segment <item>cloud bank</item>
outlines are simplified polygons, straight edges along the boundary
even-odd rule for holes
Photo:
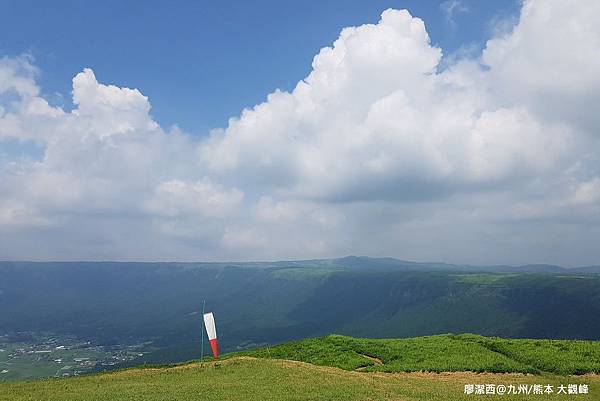
[[[75,259],[184,260],[308,258],[349,254],[389,255],[411,259],[477,263],[549,262],[567,264],[599,263],[600,207],[600,54],[599,2],[592,0],[569,3],[556,0],[525,0],[518,22],[510,32],[491,38],[479,56],[459,59],[441,68],[442,50],[432,46],[423,21],[404,10],[385,10],[378,23],[345,28],[331,47],[324,47],[313,59],[311,73],[290,92],[277,90],[206,137],[194,137],[174,128],[167,130],[152,119],[150,101],[139,90],[100,84],[90,68],[73,77],[73,111],[51,106],[41,93],[33,60],[24,56],[0,58],[0,259]]]

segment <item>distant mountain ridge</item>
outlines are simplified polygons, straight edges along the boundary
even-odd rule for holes
[[[600,274],[600,265],[594,266],[586,266],[570,268],[548,264],[532,264],[512,266],[510,265],[478,265],[456,264],[433,262],[419,262],[409,261],[393,258],[375,258],[363,256],[347,256],[340,258],[330,260],[335,264],[346,267],[359,267],[363,268],[367,266],[382,269],[391,268],[402,269],[420,269],[426,271],[432,270],[455,271],[471,272],[522,273],[554,273],[577,274]]]
[[[64,264],[90,264],[94,263],[103,264],[119,263],[126,264],[169,264],[180,265],[249,267],[272,268],[280,268],[303,267],[316,268],[320,267],[327,268],[340,268],[366,270],[372,269],[384,271],[393,270],[466,272],[497,273],[527,273],[580,274],[600,274],[600,265],[570,267],[548,264],[502,265],[483,265],[455,264],[440,262],[421,262],[411,261],[389,257],[349,256],[335,258],[270,261],[228,262],[144,262],[92,261],[45,262],[19,261],[0,261],[0,264],[51,264],[55,263]]]
[[[481,265],[455,264],[440,262],[421,262],[411,261],[389,257],[375,257],[350,255],[345,257],[324,259],[289,260],[266,262],[184,262],[188,263],[195,263],[240,266],[248,266],[291,267],[309,267],[340,268],[366,270],[379,270],[442,271],[497,273],[553,273],[576,274],[600,274],[600,265],[575,267],[564,267],[556,265],[546,264],[506,265]]]

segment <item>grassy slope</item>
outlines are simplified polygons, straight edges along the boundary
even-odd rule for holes
[[[519,339],[511,340],[484,337],[470,334],[456,335],[448,334],[404,339],[360,339],[336,335],[287,343],[268,348],[259,349],[243,353],[250,356],[297,360],[325,366],[333,366],[348,370],[366,366],[367,371],[401,372],[424,371],[440,372],[452,371],[541,373],[546,372],[565,375],[570,374],[600,373],[600,342],[564,340],[531,340]],[[360,355],[365,355],[380,359],[384,365],[378,366]]]
[[[52,379],[29,382],[12,382],[0,383],[0,401],[43,400],[69,401],[78,400],[272,400],[467,400],[482,396],[462,395],[464,384],[551,384],[555,386],[582,383],[589,384],[589,395],[577,395],[578,400],[600,400],[600,375],[564,376],[569,373],[600,372],[600,343],[583,341],[507,340],[469,335],[445,335],[393,340],[372,340],[333,335],[325,337],[305,340],[247,352],[227,355],[219,364],[205,363],[202,368],[196,363],[170,367],[132,369],[123,371],[65,379]],[[503,395],[505,400],[524,400],[547,399],[540,395],[514,396]],[[454,373],[384,373],[380,372],[425,371],[451,371]],[[485,372],[535,372],[539,375],[487,373],[474,373]],[[384,364],[380,365],[362,355],[378,358]],[[358,372],[353,370],[366,366],[366,371]]]
[[[209,362],[200,368],[197,363],[178,367],[153,369],[134,369],[118,372],[67,379],[54,379],[31,382],[12,382],[0,384],[0,401],[44,400],[53,401],[137,400],[144,401],[196,400],[200,401],[225,400],[231,401],[252,400],[263,401],[324,400],[437,400],[454,401],[496,397],[463,395],[464,384],[550,384],[584,383],[589,385],[589,395],[576,395],[577,400],[598,400],[600,392],[600,378],[596,376],[575,377],[462,373],[440,374],[406,373],[398,374],[364,373],[289,361],[236,357],[220,363],[218,367]],[[503,395],[503,400],[540,400],[548,397],[536,395]]]

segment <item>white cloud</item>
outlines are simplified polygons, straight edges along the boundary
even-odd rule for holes
[[[13,91],[23,96],[34,97],[39,94],[39,89],[34,81],[38,74],[38,69],[31,64],[31,57],[27,56],[12,58],[5,56],[0,59],[0,93],[5,93]]]
[[[600,208],[600,177],[596,177],[590,181],[579,183],[577,186],[572,197],[572,202],[576,205],[593,205],[597,208]]]
[[[73,113],[80,121],[86,123],[86,134],[95,134],[101,137],[119,134],[134,134],[140,131],[158,129],[158,126],[149,115],[150,105],[147,97],[142,95],[137,89],[121,88],[111,85],[102,85],[98,83],[92,70],[88,68],[76,75],[73,80],[73,102],[77,107]]]
[[[225,231],[222,238],[222,243],[225,248],[235,252],[243,251],[247,252],[251,252],[257,249],[261,249],[269,246],[269,242],[261,232],[254,229],[232,227],[228,227]]]
[[[296,202],[277,202],[268,196],[262,196],[259,201],[256,208],[256,215],[259,220],[271,222],[292,221],[296,221],[306,213],[302,209],[302,205]]]
[[[354,253],[464,262],[514,262],[596,263],[600,254],[590,237],[599,232],[600,145],[598,108],[600,104],[600,29],[594,21],[600,6],[593,0],[570,3],[554,0],[528,0],[514,28],[491,39],[481,55],[449,60],[441,69],[442,50],[431,45],[423,22],[406,11],[386,10],[378,23],[345,28],[331,47],[323,48],[313,60],[311,73],[290,92],[275,91],[262,103],[246,110],[207,138],[195,138],[176,129],[167,132],[152,119],[149,100],[139,90],[100,84],[90,68],[73,78],[73,111],[50,106],[36,84],[37,71],[30,58],[0,58],[0,143],[37,143],[43,150],[42,158],[0,151],[0,258],[233,259],[304,258]],[[570,250],[577,241],[577,255]]]
[[[451,27],[456,27],[455,15],[458,13],[465,13],[469,11],[469,9],[462,1],[458,0],[448,0],[440,3],[440,8],[445,15],[446,20]]]
[[[171,217],[192,216],[196,215],[204,217],[227,217],[236,211],[239,207],[243,199],[243,193],[236,189],[226,190],[214,184],[209,179],[205,178],[191,183],[178,180],[173,180],[160,183],[155,191],[155,196],[147,203],[146,208],[150,213]]]
[[[297,85],[293,93],[277,92],[271,94],[266,102],[246,111],[202,146],[202,156],[207,168],[217,174],[230,173],[265,190],[311,199],[350,201],[368,199],[426,198],[463,190],[472,190],[506,180],[517,180],[535,174],[550,173],[563,167],[563,154],[570,149],[571,128],[561,122],[544,122],[518,102],[503,103],[487,90],[490,75],[472,61],[465,61],[443,72],[435,72],[442,51],[431,46],[422,21],[405,12],[387,10],[378,25],[368,25],[344,30],[332,48],[324,48],[314,60],[312,73]]]
[[[531,0],[524,3],[519,22],[509,33],[489,41],[482,55],[482,62],[490,67],[489,79],[494,95],[500,102],[526,104],[531,111],[536,113],[546,121],[566,121],[582,130],[597,132],[597,128],[600,124],[600,118],[595,111],[600,105],[600,58],[597,50],[600,45],[600,34],[596,18],[600,13],[600,3],[593,1],[584,1],[573,5],[569,3],[556,0]]]
[[[2,200],[4,201],[0,201],[0,231],[5,231],[9,232],[13,230],[18,229],[21,227],[33,227],[49,225],[50,224],[44,217],[40,216],[34,211],[29,209],[25,206],[23,204],[12,201]]]
[[[10,101],[0,119],[0,145],[11,143],[13,148],[31,141],[42,143],[43,155],[41,159],[3,152],[0,168],[0,202],[2,206],[1,221],[4,235],[0,252],[10,258],[36,258],[23,252],[28,246],[16,245],[13,241],[38,242],[37,234],[52,247],[41,256],[53,258],[53,253],[64,258],[93,258],[100,254],[102,258],[146,258],[144,254],[117,243],[124,241],[134,248],[131,238],[146,238],[146,249],[151,241],[161,241],[161,236],[181,235],[188,238],[192,231],[195,236],[210,235],[220,236],[223,229],[213,222],[231,213],[242,203],[243,195],[241,191],[212,183],[200,173],[196,154],[197,140],[175,129],[167,133],[151,118],[149,100],[137,90],[101,84],[89,68],[73,78],[73,95],[75,108],[70,112],[49,105],[39,94],[34,75],[21,72],[34,71],[28,58],[16,58],[2,64],[7,79],[18,73],[22,81],[18,86],[3,84],[4,91],[0,95],[10,93]],[[155,257],[177,258],[172,242]],[[183,223],[177,219],[201,221],[203,228],[177,228]],[[130,225],[142,230],[134,237],[121,235]],[[70,244],[82,237],[89,239],[74,252]],[[23,235],[20,239],[12,235],[10,227],[18,228]],[[83,237],[82,230],[90,233]]]

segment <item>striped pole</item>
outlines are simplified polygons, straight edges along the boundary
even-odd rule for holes
[[[204,318],[202,318],[201,340],[201,357],[200,366],[202,367],[203,358],[204,350],[204,334],[205,330],[204,323]],[[204,317],[205,307],[205,300],[203,300],[202,311],[202,317]]]

